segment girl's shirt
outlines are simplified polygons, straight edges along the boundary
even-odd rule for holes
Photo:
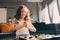
[[[29,33],[29,29],[25,27],[24,27],[20,29],[19,28],[16,32],[16,35],[31,35]],[[23,24],[25,22],[21,20],[19,20],[18,23],[17,25],[16,23],[17,27]]]

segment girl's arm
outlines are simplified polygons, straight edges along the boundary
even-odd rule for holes
[[[13,19],[11,24],[10,27],[10,31],[14,31],[22,28],[24,27],[23,23],[22,25],[16,25],[15,22],[16,22],[15,19]]]
[[[36,29],[31,22],[30,20],[28,28],[31,30],[29,31],[36,32]]]

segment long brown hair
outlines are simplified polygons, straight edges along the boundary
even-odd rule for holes
[[[21,11],[24,7],[28,13],[27,14],[24,19],[24,20],[29,21],[30,19],[30,10],[24,5],[23,5],[19,6],[19,8],[17,10],[15,17],[18,21],[19,20],[21,15]]]

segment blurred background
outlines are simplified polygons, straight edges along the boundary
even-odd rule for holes
[[[49,23],[60,23],[60,14],[59,10],[60,12],[60,7],[59,0],[0,0],[0,23],[4,23],[8,22],[10,16],[11,20],[12,18],[13,20],[14,16],[16,13],[17,8],[21,5],[26,5],[30,10],[30,14],[32,20],[33,18],[33,22],[37,21],[38,22],[44,22],[48,24]]]
[[[10,27],[5,27],[6,25],[4,24],[6,24],[11,21],[14,17],[16,13],[17,8],[21,5],[26,5],[30,10],[30,14],[31,20],[33,25],[37,28],[38,32],[34,33],[31,34],[39,34],[37,33],[41,34],[39,33],[45,33],[50,34],[48,33],[49,31],[52,35],[53,34],[55,33],[60,34],[60,0],[0,0],[0,31],[1,33],[10,32],[6,30],[10,29],[8,28]],[[2,25],[3,23],[5,26],[3,28]],[[47,29],[47,30],[46,31],[46,29]],[[48,29],[49,29],[49,30],[48,31]],[[2,30],[3,30],[3,31],[2,32]],[[44,31],[43,32],[43,30],[44,30]],[[50,31],[51,31],[52,32],[50,32]]]

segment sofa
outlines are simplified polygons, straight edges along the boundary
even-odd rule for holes
[[[56,24],[46,24],[44,22],[41,22],[41,23],[32,23],[36,29],[37,31],[35,32],[30,31],[30,33],[31,35],[36,35],[36,34],[56,34]],[[0,38],[8,38],[8,37],[15,37],[16,36],[16,32],[9,32],[9,30],[8,29],[10,28],[7,26],[7,29],[3,30],[4,28],[2,27],[2,32],[8,33],[7,34],[2,34],[0,33]],[[4,24],[6,26],[7,24],[6,25]],[[1,26],[3,26],[1,25]],[[6,28],[6,27],[5,28]]]
[[[39,23],[32,23],[36,29],[38,31],[35,32],[31,32],[30,30],[30,33],[31,35],[36,34],[56,34],[56,24],[46,24],[43,22]]]
[[[14,38],[16,35],[15,30],[14,32],[10,32],[9,27],[10,29],[10,24],[8,23],[2,23],[4,24],[0,24],[0,39],[10,38]]]

